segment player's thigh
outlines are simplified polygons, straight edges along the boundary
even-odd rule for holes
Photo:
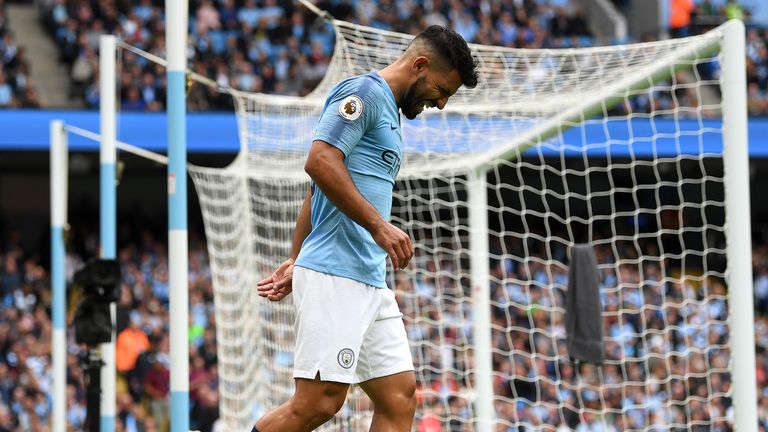
[[[361,350],[356,372],[356,382],[364,382],[400,373],[414,370],[411,352],[403,320],[392,291],[387,289],[382,289],[377,292],[381,299],[381,303],[377,318],[371,325],[365,335]]]
[[[350,384],[355,382],[355,373],[367,330],[377,315],[379,300],[376,295],[376,289],[352,280],[337,277],[296,266],[294,273],[294,293],[296,345],[294,359],[294,378],[314,379],[319,372],[321,380]]]
[[[358,365],[357,376],[361,387],[369,395],[377,411],[396,416],[411,416],[415,407],[415,396],[416,382],[412,358],[404,324],[392,291],[381,290],[382,302],[378,317],[366,334]]]

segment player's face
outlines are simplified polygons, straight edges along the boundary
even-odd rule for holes
[[[409,86],[404,95],[401,105],[401,109],[406,118],[413,119],[422,112],[425,108],[436,107],[442,110],[447,103],[449,98],[458,90],[462,83],[458,70],[452,69],[448,71],[433,70],[426,66],[416,81]]]

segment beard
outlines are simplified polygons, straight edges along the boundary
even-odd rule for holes
[[[408,87],[403,97],[401,105],[401,110],[403,114],[407,119],[412,120],[419,114],[421,113],[424,102],[418,88],[421,88],[426,78],[422,76],[414,83]]]

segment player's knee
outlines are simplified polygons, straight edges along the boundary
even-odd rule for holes
[[[305,424],[316,427],[333,417],[341,408],[345,400],[348,388],[348,385],[339,383],[327,382],[322,382],[318,373],[316,379],[311,381],[302,381],[298,383],[296,392],[289,402],[291,415],[301,420]]]
[[[315,414],[315,418],[324,422],[330,420],[341,408],[344,402],[344,398],[339,398],[330,396],[326,396],[314,402],[312,410]]]
[[[413,383],[405,387],[402,396],[402,401],[404,409],[412,415],[415,413],[417,401],[416,398],[416,383],[414,379]]]
[[[311,399],[294,399],[291,404],[292,415],[302,419],[309,424],[321,424],[331,419],[341,408],[344,402],[344,397],[338,397],[338,395],[332,395],[327,394]]]

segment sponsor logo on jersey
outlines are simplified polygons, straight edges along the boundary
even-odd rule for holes
[[[338,110],[339,114],[344,118],[351,121],[355,120],[360,117],[363,111],[364,107],[363,101],[356,95],[352,95],[345,98],[339,103]]]
[[[385,150],[381,155],[382,160],[389,168],[387,173],[392,175],[397,176],[401,165],[401,160],[398,154],[391,150]]]

